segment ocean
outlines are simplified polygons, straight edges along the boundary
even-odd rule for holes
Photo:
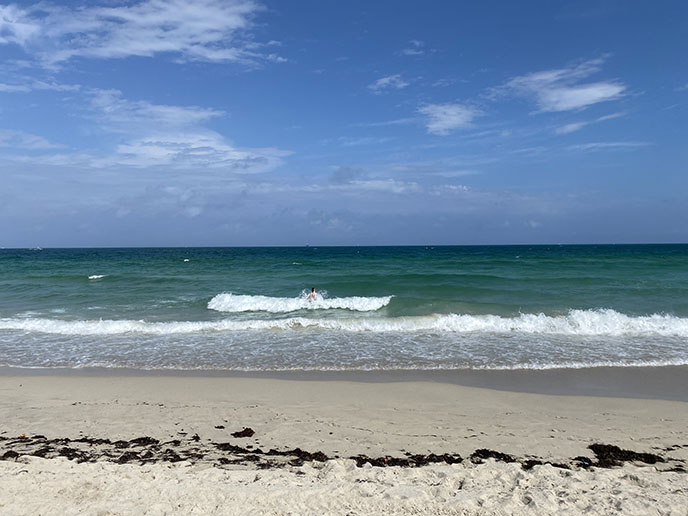
[[[553,245],[541,246],[304,247],[282,248],[173,248],[0,250],[0,366],[36,368],[109,368],[260,371],[299,370],[393,370],[530,369],[688,365],[688,245]],[[319,294],[315,302],[304,299],[313,286]]]

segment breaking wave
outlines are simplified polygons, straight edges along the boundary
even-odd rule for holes
[[[314,301],[308,300],[304,295],[294,298],[287,298],[249,295],[236,295],[229,293],[221,293],[212,298],[208,304],[208,308],[214,310],[222,312],[246,312],[257,311],[275,313],[286,313],[304,309],[311,310],[344,309],[363,312],[379,310],[390,302],[392,296],[380,297],[361,297],[325,298],[321,297]]]
[[[0,330],[9,330],[69,335],[151,334],[158,335],[237,331],[294,331],[308,329],[348,332],[449,333],[534,334],[580,336],[645,336],[688,337],[688,319],[659,314],[632,317],[612,310],[572,310],[567,315],[551,316],[540,314],[523,314],[513,317],[504,317],[493,315],[459,315],[455,314],[412,317],[344,318],[317,318],[297,317],[263,320],[259,319],[241,320],[149,322],[142,320],[69,320],[38,318],[10,318],[0,319]],[[210,302],[217,305],[216,310],[231,311],[261,310],[270,311],[270,301],[263,305],[255,298],[261,296],[233,296],[229,299],[216,297]],[[328,308],[346,308],[346,300],[367,299],[369,310],[373,310],[371,299],[378,299],[377,305],[384,306],[389,298],[342,298],[319,301],[328,304]],[[241,302],[230,301],[235,297],[251,297],[251,308],[243,309]],[[282,300],[282,311],[298,310]],[[358,305],[358,310],[362,310],[364,305]]]

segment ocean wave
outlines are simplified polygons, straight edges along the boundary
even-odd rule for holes
[[[95,360],[67,365],[46,364],[42,365],[30,365],[0,362],[0,367],[7,367],[15,369],[40,370],[79,370],[95,368],[136,370],[143,371],[226,371],[254,373],[265,372],[310,372],[333,373],[358,372],[422,372],[439,373],[452,371],[548,371],[555,370],[616,368],[620,369],[674,367],[688,366],[688,359],[660,360],[626,360],[589,361],[538,363],[522,363],[511,365],[435,365],[424,364],[416,366],[408,365],[387,365],[383,367],[378,365],[336,366],[323,365],[319,366],[306,365],[300,366],[244,366],[205,364],[191,365],[173,364],[163,365],[125,364],[112,360]]]
[[[286,313],[304,309],[311,310],[344,309],[363,312],[379,310],[390,302],[392,296],[380,297],[360,297],[326,298],[320,297],[314,301],[309,300],[304,296],[293,298],[287,298],[249,295],[236,295],[229,293],[221,293],[212,298],[208,304],[208,308],[216,311],[237,313],[242,312],[259,311],[273,313]]]
[[[495,315],[460,315],[456,314],[389,318],[313,318],[299,317],[265,320],[258,319],[242,320],[149,322],[142,320],[69,320],[38,318],[0,318],[0,330],[10,330],[68,335],[152,334],[157,335],[237,331],[295,331],[307,329],[324,330],[343,332],[454,333],[531,334],[575,336],[643,336],[688,337],[688,319],[659,314],[633,317],[611,310],[572,310],[565,316],[550,316],[542,314],[523,314],[513,317],[503,317]]]
[[[108,275],[89,275],[88,278],[90,280],[100,279],[105,277]]]

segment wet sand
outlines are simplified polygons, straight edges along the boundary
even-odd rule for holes
[[[665,366],[661,367],[605,367],[580,369],[512,370],[453,370],[353,371],[254,371],[248,372],[220,370],[146,370],[102,368],[67,369],[51,368],[37,368],[33,369],[0,367],[0,376],[69,376],[84,377],[139,376],[256,378],[308,381],[345,381],[375,383],[402,382],[434,382],[508,391],[556,395],[615,397],[688,401],[688,366]]]

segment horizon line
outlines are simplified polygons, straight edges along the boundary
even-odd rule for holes
[[[529,246],[534,247],[557,246],[619,246],[628,245],[641,246],[664,245],[688,245],[688,242],[596,242],[580,243],[559,242],[555,243],[511,243],[497,244],[493,243],[487,244],[340,244],[313,245],[309,244],[297,245],[177,245],[149,246],[54,246],[43,247],[39,246],[33,247],[0,247],[0,250],[38,250],[87,249],[197,249],[260,248],[380,248],[403,247],[484,247],[518,247]]]

